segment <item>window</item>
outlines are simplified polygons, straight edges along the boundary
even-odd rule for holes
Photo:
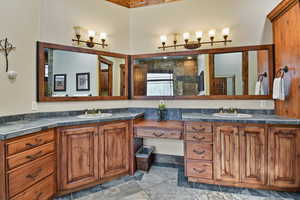
[[[173,87],[174,89],[173,82],[174,82],[173,78],[173,74],[169,73],[147,73],[147,96],[173,96]]]

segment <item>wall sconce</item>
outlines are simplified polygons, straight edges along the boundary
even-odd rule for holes
[[[210,41],[202,42],[202,41],[204,34],[202,31],[199,31],[195,32],[196,39],[195,41],[191,41],[190,38],[191,38],[191,34],[189,32],[183,33],[183,36],[184,44],[177,44],[177,37],[176,39],[177,34],[174,34],[174,38],[173,45],[166,45],[167,40],[167,36],[165,35],[161,36],[161,40],[162,46],[161,46],[157,48],[162,49],[164,50],[168,48],[172,48],[176,49],[178,47],[183,47],[191,50],[200,48],[201,46],[205,44],[209,44],[212,46],[217,43],[224,43],[224,45],[227,45],[228,42],[232,42],[233,41],[228,39],[230,31],[230,29],[229,28],[225,28],[222,30],[222,34],[224,39],[225,40],[215,41],[216,34],[216,30],[213,29],[208,32],[208,34]]]
[[[4,52],[6,63],[6,72],[8,72],[9,63],[8,62],[8,56],[11,51],[16,49],[16,47],[15,47],[10,43],[9,43],[7,38],[6,38],[2,40],[0,40],[0,52]]]
[[[97,33],[93,30],[88,30],[88,37],[89,39],[87,41],[81,40],[82,34],[82,28],[78,26],[75,26],[74,28],[76,39],[72,39],[73,42],[77,42],[77,45],[80,45],[80,43],[84,43],[88,46],[86,47],[92,48],[96,46],[94,45],[98,45],[102,46],[103,49],[109,45],[105,44],[107,38],[107,34],[105,33],[100,33],[99,39],[101,40],[101,43],[99,43],[95,42],[96,34]]]

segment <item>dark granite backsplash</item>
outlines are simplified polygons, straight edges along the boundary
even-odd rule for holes
[[[68,111],[52,112],[48,112],[32,113],[16,115],[6,116],[0,117],[0,124],[14,121],[25,120],[31,120],[43,118],[59,117],[68,116],[74,116],[79,115],[84,113],[84,110],[78,110],[76,111]],[[144,112],[144,118],[147,119],[154,120],[158,119],[158,109],[154,108],[115,108],[113,109],[101,109],[103,113],[104,112],[112,113],[127,112],[137,113],[138,112]],[[167,109],[167,120],[181,120],[182,114],[183,113],[207,113],[207,114],[219,112],[219,109],[188,109],[174,108],[171,108]],[[274,110],[258,110],[238,109],[239,113],[255,114],[259,114],[270,115],[274,114]]]

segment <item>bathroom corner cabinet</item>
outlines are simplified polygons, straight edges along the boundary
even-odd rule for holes
[[[223,185],[263,189],[270,189],[288,191],[300,191],[300,149],[297,145],[300,141],[300,128],[284,126],[270,126],[254,124],[212,123],[190,122],[185,122],[185,174],[189,177],[189,181]],[[212,139],[207,140],[208,137]]]

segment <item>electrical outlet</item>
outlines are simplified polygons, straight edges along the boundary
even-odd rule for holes
[[[38,107],[37,102],[33,101],[35,102],[32,102],[32,111],[37,111],[38,109]]]

